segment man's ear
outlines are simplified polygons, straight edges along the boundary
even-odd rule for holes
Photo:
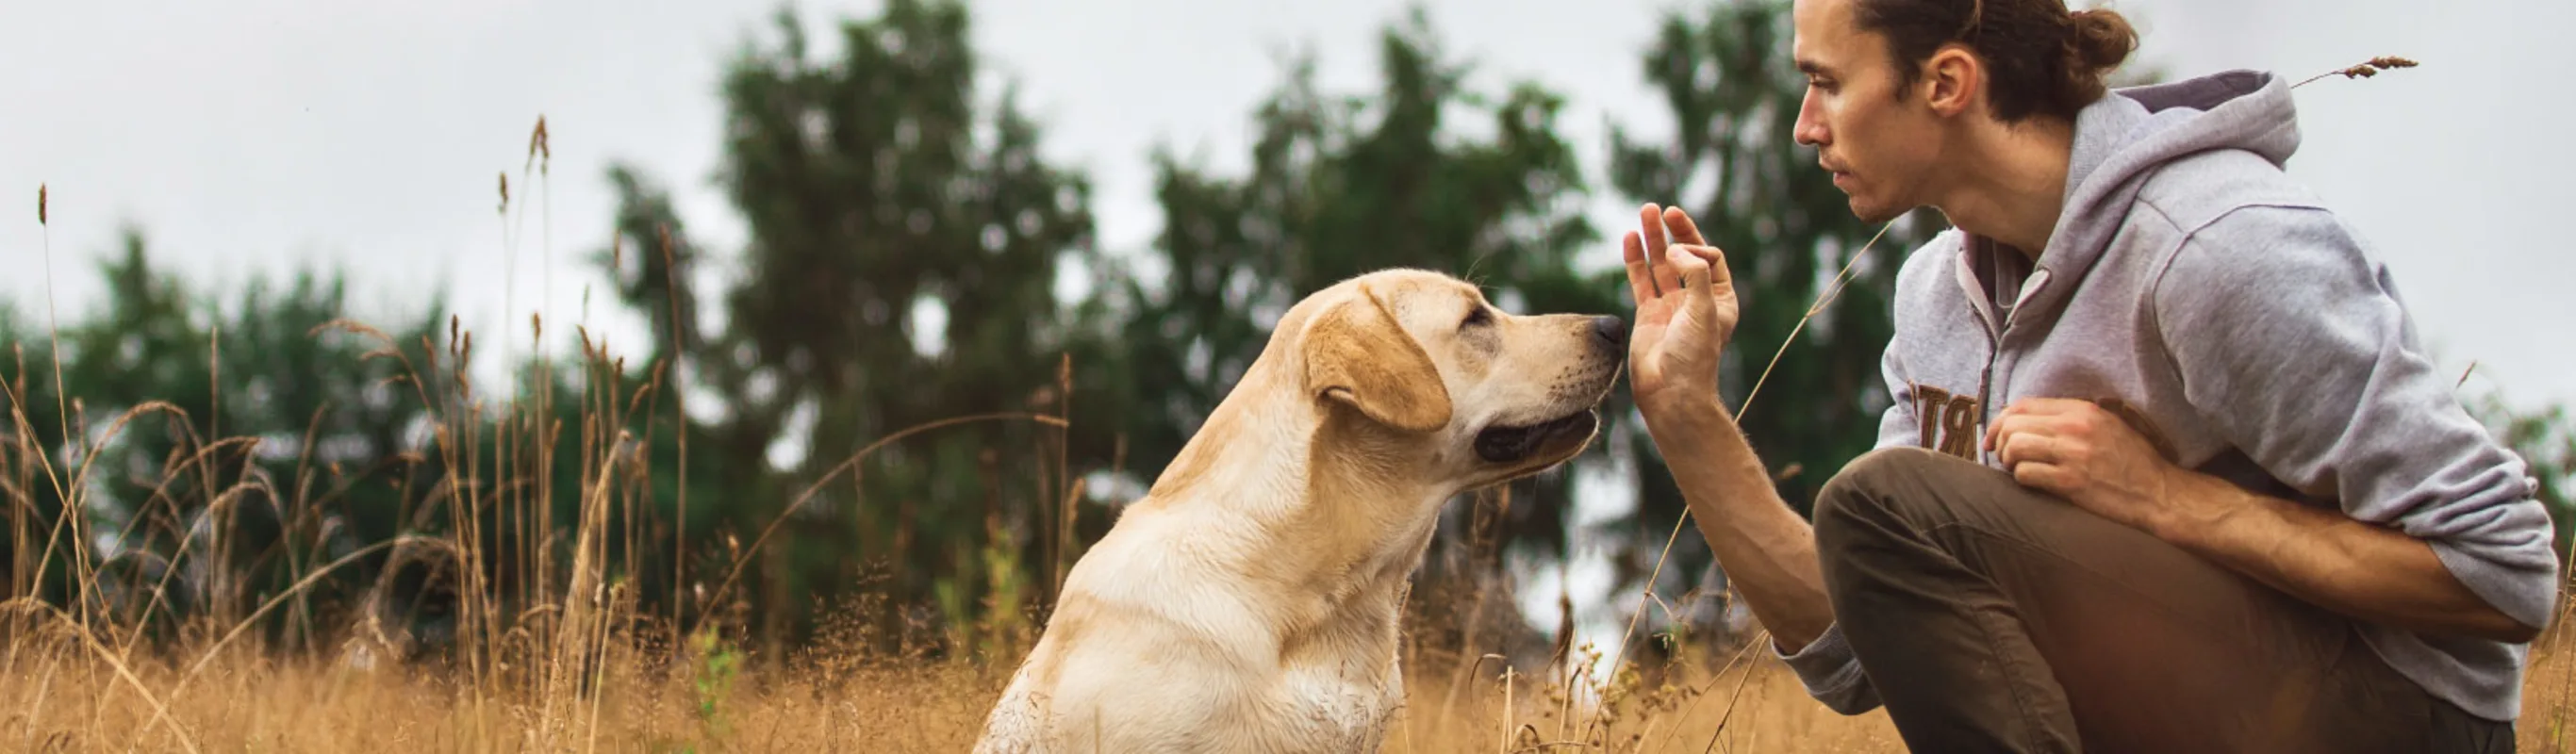
[[[1954,43],[1939,48],[1924,61],[1917,85],[1925,88],[1927,104],[1937,113],[1944,116],[1956,116],[1983,101],[1986,71],[1983,62],[1965,46]]]
[[[1411,432],[1431,432],[1448,425],[1453,410],[1445,385],[1427,352],[1401,327],[1374,294],[1363,288],[1358,296],[1328,307],[1308,328],[1302,346],[1307,394],[1344,403],[1380,424]]]

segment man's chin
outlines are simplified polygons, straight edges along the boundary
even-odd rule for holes
[[[1874,225],[1890,222],[1903,215],[1905,210],[1895,208],[1891,205],[1867,202],[1856,196],[1852,196],[1847,203],[1854,216],[1865,224]]]

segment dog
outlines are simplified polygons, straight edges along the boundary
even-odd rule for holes
[[[1281,318],[1256,361],[1150,487],[1069,571],[1050,621],[985,721],[978,754],[1061,752],[1345,752],[1378,750],[1404,700],[1398,652],[1402,603],[1429,546],[1441,506],[1458,494],[1539,473],[1580,454],[1598,432],[1598,407],[1626,362],[1626,323],[1617,317],[1564,314],[1521,317],[1496,310],[1475,286],[1437,272],[1393,268],[1352,278],[1303,298]]]

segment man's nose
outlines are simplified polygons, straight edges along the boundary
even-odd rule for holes
[[[1627,325],[1622,318],[1614,316],[1597,316],[1592,319],[1592,328],[1595,346],[1607,352],[1615,354],[1624,352],[1628,333]]]
[[[1802,100],[1798,114],[1793,123],[1792,130],[1793,141],[1801,146],[1822,147],[1828,138],[1821,119],[1816,94],[1811,88]]]
[[[1822,147],[1826,141],[1826,136],[1820,123],[1802,118],[1793,124],[1793,142],[1799,146],[1808,147]]]

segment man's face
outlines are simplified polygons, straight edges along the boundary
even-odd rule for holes
[[[1940,121],[1926,103],[1922,81],[1904,84],[1882,35],[1857,28],[1854,0],[1795,0],[1793,56],[1809,80],[1794,133],[1799,144],[1818,147],[1820,165],[1834,174],[1834,184],[1847,194],[1852,212],[1867,223],[1885,222],[1930,201],[1928,184],[1941,149]]]

